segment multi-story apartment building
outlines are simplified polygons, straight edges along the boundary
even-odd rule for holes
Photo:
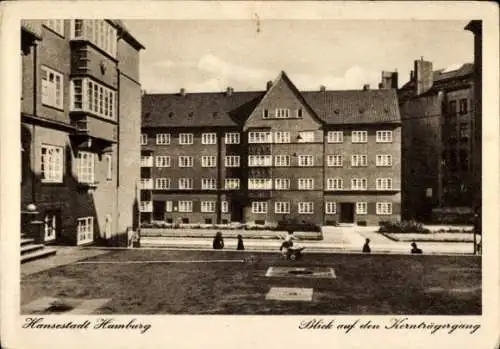
[[[458,69],[449,71],[440,70],[434,71],[431,62],[421,59],[414,62],[414,69],[411,74],[410,81],[403,85],[398,92],[403,129],[402,163],[403,193],[403,217],[424,220],[431,220],[432,214],[444,209],[466,214],[472,212],[473,199],[475,190],[473,169],[478,158],[474,155],[481,142],[473,136],[477,127],[474,115],[474,87],[473,74],[474,68],[472,64],[465,64]]]
[[[292,219],[322,224],[335,222],[376,224],[380,221],[398,219],[400,215],[400,165],[401,127],[396,91],[392,89],[370,90],[366,85],[363,90],[349,91],[329,91],[322,87],[319,91],[300,92],[283,71],[274,82],[268,82],[266,90],[258,92],[236,92],[231,88],[219,93],[187,93],[183,88],[178,94],[147,94],[143,96],[141,176],[141,222],[157,221],[193,223],[222,223],[237,221],[261,223]]]
[[[22,233],[28,234],[30,229],[42,229],[42,242],[78,245],[105,241],[109,243],[118,242],[128,229],[133,228],[134,218],[134,205],[137,206],[137,184],[140,174],[140,127],[141,89],[139,79],[139,51],[144,48],[127,30],[121,21],[111,20],[75,20],[31,20],[22,22],[21,31],[22,79],[21,114],[22,180],[21,185]],[[28,223],[34,220],[42,223],[38,226]]]

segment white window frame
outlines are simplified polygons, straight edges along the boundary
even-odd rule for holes
[[[277,190],[289,190],[290,188],[290,179],[288,178],[275,178],[274,181],[274,189]]]
[[[217,188],[217,183],[216,178],[212,177],[207,177],[209,178],[202,178],[201,181],[201,186],[202,190],[216,190]]]
[[[77,219],[77,228],[76,226],[77,234],[77,245],[79,245],[92,242],[94,241],[94,217],[90,216],[91,217],[82,217]]]
[[[142,133],[140,137],[141,146],[142,145],[147,145],[148,141],[148,135],[144,133]]]
[[[204,145],[209,145],[216,144],[217,142],[217,134],[215,133],[202,133],[201,136],[201,143]]]
[[[173,201],[171,200],[166,200],[165,203],[165,212],[173,212]]]
[[[232,167],[230,168],[240,167],[240,156],[230,155],[229,156],[225,156],[225,167]]]
[[[379,167],[392,167],[393,162],[392,161],[392,155],[390,154],[377,154],[376,157],[376,166]]]
[[[275,132],[274,133],[274,143],[279,144],[283,144],[290,143],[291,141],[290,132],[288,131],[277,131]]]
[[[194,187],[194,182],[193,178],[187,177],[183,177],[178,179],[178,189],[181,190],[192,190]]]
[[[216,209],[216,202],[214,201],[201,201],[200,206],[200,211],[203,213],[214,213]]]
[[[343,135],[343,131],[328,131],[327,136],[327,143],[343,143],[344,139]]]
[[[157,155],[155,158],[155,163],[156,167],[161,168],[171,167],[171,158],[170,156],[162,155]]]
[[[117,45],[117,29],[105,20],[99,19],[75,19],[71,21],[71,38],[74,40],[84,40],[89,41],[113,57],[116,57]]]
[[[155,189],[165,190],[166,189],[171,189],[171,179],[169,178],[162,177],[160,178],[156,178],[155,181]]]
[[[66,21],[59,19],[52,19],[50,20],[43,20],[43,25],[48,28],[52,31],[63,37],[65,37],[65,32],[64,23]]]
[[[252,204],[252,213],[255,214],[266,214],[268,210],[268,202],[266,201],[253,201]]]
[[[327,190],[343,190],[344,186],[343,185],[343,179],[338,177],[330,177],[332,178],[327,178]]]
[[[186,213],[193,212],[193,202],[190,200],[179,200],[178,203],[178,212],[182,213]]]
[[[116,91],[107,87],[102,84],[87,77],[83,78],[75,78],[71,80],[71,111],[84,111],[109,119],[115,120],[116,116],[117,106]],[[142,144],[142,139],[140,144],[144,145],[148,142]]]
[[[275,111],[275,118],[281,119],[285,119],[290,118],[290,109],[286,108],[276,108]]]
[[[393,141],[393,131],[391,130],[378,130],[380,131],[376,131],[376,143],[392,143]]]
[[[208,156],[202,156],[201,159],[201,166],[204,168],[213,168],[217,167],[217,160],[216,156],[211,156],[213,155]]]
[[[45,183],[62,183],[63,179],[64,169],[64,147],[46,144],[42,144],[41,147],[41,181]]]
[[[290,202],[288,201],[276,201],[274,210],[276,214],[290,214]]]
[[[228,213],[229,211],[229,202],[225,200],[222,200],[221,203],[221,213]]]
[[[240,188],[240,179],[238,178],[225,178],[224,183],[224,188],[227,190],[239,190]]]
[[[153,158],[155,158],[151,155],[141,155],[141,158],[140,163],[141,167],[153,167]]]
[[[298,202],[298,213],[301,214],[314,214],[314,202]]]
[[[108,180],[112,180],[113,176],[113,158],[111,154],[105,154],[104,157],[106,165],[106,179]]]
[[[193,156],[179,156],[178,159],[178,167],[180,168],[184,168],[193,167],[194,159],[193,161]]]
[[[272,184],[273,182],[271,178],[248,178],[248,189],[251,190],[271,190],[272,188]]]
[[[44,65],[41,65],[41,101],[43,105],[57,108],[62,110],[64,103],[64,74],[55,70]]]
[[[392,208],[392,202],[377,202],[376,205],[376,214],[379,215],[392,215],[393,206]]]
[[[326,201],[325,204],[325,214],[336,214],[336,202],[330,201]]]
[[[288,155],[276,155],[274,156],[275,166],[278,167],[289,167],[290,165],[290,156]]]
[[[248,133],[248,143],[251,144],[263,144],[272,143],[272,132],[268,131],[252,131]]]
[[[76,157],[76,170],[77,178],[79,183],[95,183],[95,172],[96,154],[91,152],[85,151],[78,151]]]
[[[351,134],[352,143],[367,143],[368,141],[368,132],[366,131],[352,131]]]
[[[240,144],[240,133],[236,132],[227,132],[229,133],[225,133],[225,144]]]
[[[351,179],[351,190],[367,190],[368,185],[367,182],[368,182],[366,177],[362,177],[360,178],[356,177]]]
[[[315,132],[313,131],[300,131],[298,135],[300,138],[298,141],[298,143],[314,143],[315,141]]]
[[[166,145],[170,144],[170,139],[171,141],[170,134],[171,133],[158,133],[160,134],[156,134],[156,144],[159,145]]]
[[[343,155],[339,154],[329,154],[327,158],[327,166],[330,167],[343,167],[343,163],[344,159],[343,160]]]
[[[192,145],[193,143],[194,136],[193,133],[179,133],[179,144],[182,145]]]
[[[299,155],[298,158],[298,166],[303,167],[313,167],[314,165],[314,156],[312,155]]]
[[[376,181],[376,190],[392,190],[393,188],[393,182],[392,178],[377,178]]]
[[[361,154],[355,154],[351,156],[351,166],[354,167],[366,167],[368,166],[367,155]]]
[[[298,181],[298,190],[313,190],[314,188],[314,179],[312,178],[300,178],[296,181]]]
[[[360,215],[364,215],[368,214],[368,206],[367,202],[356,202],[356,214]]]
[[[272,165],[272,155],[251,155],[249,156],[248,157],[248,166],[251,167],[271,167]]]

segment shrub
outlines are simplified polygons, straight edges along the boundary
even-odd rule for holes
[[[413,221],[403,221],[397,222],[383,221],[379,222],[379,232],[384,233],[419,233],[426,234],[430,233],[430,230],[425,228],[422,224],[412,220]]]
[[[359,226],[367,226],[367,222],[365,221],[358,221],[357,224]]]
[[[277,230],[292,231],[316,232],[322,231],[321,230],[320,226],[312,222],[302,221],[300,222],[296,219],[285,219],[279,221],[275,229]]]

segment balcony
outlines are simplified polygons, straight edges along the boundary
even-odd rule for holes
[[[140,212],[152,212],[153,210],[153,206],[152,201],[141,201],[140,204]]]
[[[140,163],[141,167],[153,167],[153,156],[141,156],[141,161]]]
[[[140,183],[141,190],[142,189],[152,189],[154,188],[153,183],[153,179],[151,178],[141,178]]]

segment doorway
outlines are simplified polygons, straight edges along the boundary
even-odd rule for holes
[[[165,217],[166,202],[164,201],[153,201],[153,220],[158,221],[164,221]]]
[[[56,241],[57,236],[59,235],[58,231],[60,226],[60,211],[47,211],[44,216],[44,242],[50,243]]]
[[[340,203],[340,222],[343,223],[354,223],[354,210],[355,208],[354,203]]]

